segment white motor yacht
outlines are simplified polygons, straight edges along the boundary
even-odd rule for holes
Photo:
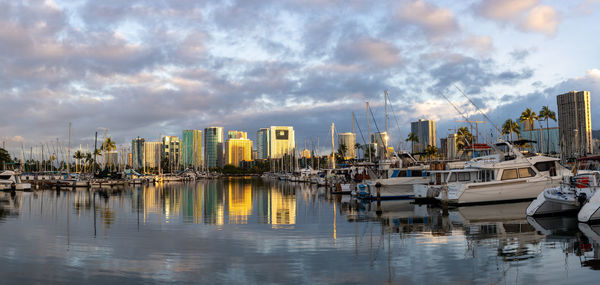
[[[25,183],[21,182],[21,180],[20,175],[13,171],[2,171],[4,172],[0,172],[0,190],[8,190],[12,189],[19,190],[30,190],[31,188],[31,184],[29,183]]]
[[[499,154],[477,158],[466,163],[464,169],[460,169],[441,171],[431,171],[429,183],[425,185],[414,185],[415,198],[432,198],[442,201],[446,201],[450,204],[461,204],[486,203],[535,199],[544,189],[557,186],[565,175],[569,174],[568,170],[562,166],[556,158],[538,155],[525,155],[507,141],[496,144]]]

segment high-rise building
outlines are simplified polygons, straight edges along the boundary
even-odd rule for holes
[[[356,133],[347,132],[345,133],[340,133],[338,136],[338,146],[345,145],[346,149],[346,151],[344,159],[351,159],[356,158],[356,151],[355,147],[356,141]]]
[[[143,160],[145,164],[145,171],[149,171],[151,167],[152,168],[158,168],[161,160],[162,148],[162,142],[144,142],[144,155]]]
[[[253,142],[247,138],[247,133],[238,131],[228,131],[228,138],[225,145],[225,164],[230,164],[236,166],[240,166],[241,161],[251,161]]]
[[[133,159],[132,154],[130,151],[128,154],[127,152],[127,166],[128,168],[132,168],[133,163]]]
[[[202,147],[201,149],[202,141],[202,130],[184,130],[182,136],[182,163],[184,168],[188,168],[201,167],[202,165]]]
[[[205,165],[207,168],[222,167],[223,165],[223,127],[210,127],[204,129],[204,153]]]
[[[167,159],[168,163],[168,170],[171,171],[179,169],[179,166],[181,162],[181,142],[179,137],[173,136],[164,136],[163,139],[163,157]]]
[[[247,132],[233,130],[229,130],[227,136],[228,139],[247,139]]]
[[[311,151],[308,149],[303,149],[301,152],[301,158],[305,158],[310,159],[311,157]]]
[[[295,138],[294,131],[293,127],[287,126],[271,126],[269,129],[269,158],[280,158],[285,155],[292,155],[295,150]]]
[[[419,119],[419,121],[411,123],[411,132],[416,134],[420,142],[414,142],[413,148],[413,152],[418,153],[423,152],[429,145],[433,146],[437,146],[436,141],[437,141],[436,134],[436,130],[435,121],[429,120]]]
[[[458,159],[457,154],[458,154],[457,135],[458,134],[452,133],[450,134],[448,134],[448,135],[445,142],[446,143],[445,148],[445,152],[442,152],[445,154],[445,158],[449,160],[453,160]]]
[[[269,133],[270,133],[268,128],[262,128],[257,131],[256,145],[257,149],[257,159],[265,159],[269,158],[269,145],[270,147],[269,138]]]
[[[380,132],[376,133],[371,134],[371,142],[373,145],[375,149],[374,157],[372,158],[382,159],[386,159],[390,154],[388,153],[389,139],[387,132]]]
[[[144,147],[145,139],[143,138],[139,138],[139,137],[132,140],[132,157],[133,163],[132,167],[137,170],[139,170],[143,168],[144,164]]]
[[[561,151],[563,158],[571,158],[587,154],[592,152],[592,129],[591,122],[590,95],[590,91],[573,91],[563,94],[557,95],[559,134],[560,143],[561,147]]]

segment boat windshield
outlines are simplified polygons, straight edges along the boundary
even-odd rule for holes
[[[9,180],[12,176],[13,175],[0,175],[0,180]]]

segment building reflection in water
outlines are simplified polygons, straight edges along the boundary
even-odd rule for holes
[[[224,202],[222,186],[223,186],[223,181],[210,181],[205,184],[204,194],[203,215],[204,215],[203,219],[204,223],[209,224],[213,224],[220,225],[224,224]]]
[[[228,206],[229,224],[247,224],[248,218],[252,213],[252,185],[248,183],[233,183],[229,182],[228,185]]]

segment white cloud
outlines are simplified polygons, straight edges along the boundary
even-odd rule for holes
[[[553,7],[544,5],[538,5],[531,9],[524,20],[521,24],[521,28],[527,31],[537,32],[542,33],[548,35],[555,35],[560,19],[557,12]]]
[[[480,54],[486,54],[490,52],[494,49],[493,42],[492,38],[488,36],[469,36],[465,41],[465,45],[469,48],[475,51]]]
[[[454,14],[451,10],[433,5],[421,0],[415,0],[407,3],[399,8],[397,14],[398,18],[402,21],[419,26],[429,37],[438,38],[460,30]]]
[[[473,7],[477,15],[505,24],[509,24],[523,31],[528,32],[541,33],[552,37],[556,32],[560,21],[559,13],[551,6],[538,4],[540,0],[484,0]]]
[[[480,15],[490,19],[504,21],[513,20],[520,17],[527,10],[531,8],[537,4],[539,0],[484,0],[478,5],[476,5],[476,10]]]

